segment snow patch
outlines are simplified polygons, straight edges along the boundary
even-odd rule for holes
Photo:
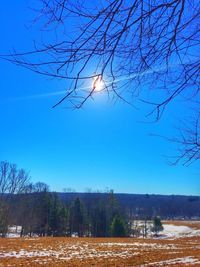
[[[178,226],[170,224],[163,224],[164,230],[160,233],[159,238],[178,238],[185,237],[200,236],[200,230],[196,230],[191,228],[192,227],[184,226]]]
[[[40,258],[47,257],[51,257],[63,260],[70,260],[75,258],[78,259],[95,258],[114,257],[125,258],[130,257],[134,255],[138,255],[140,253],[136,252],[133,252],[126,248],[124,250],[116,251],[105,250],[101,251],[97,250],[94,248],[85,248],[85,246],[80,244],[80,245],[75,246],[75,245],[71,246],[63,247],[64,248],[58,251],[52,250],[45,251],[47,250],[35,251],[28,251],[21,249],[20,251],[0,252],[0,258],[14,257],[17,258],[28,258],[37,257],[35,258],[42,257]]]
[[[139,248],[140,249],[144,247],[144,248],[151,249],[177,249],[177,247],[175,245],[171,244],[161,244],[153,243],[139,242],[127,243],[123,242],[123,243],[118,242],[114,242],[110,243],[108,242],[106,243],[99,243],[100,246],[104,246],[111,247],[115,246],[124,247],[129,247],[133,249],[133,248],[135,249]]]
[[[158,265],[163,266],[170,265],[185,264],[189,264],[193,265],[200,264],[200,261],[197,259],[191,256],[187,256],[189,257],[185,257],[173,259],[162,261],[151,263],[147,263],[149,264],[142,265],[142,267],[145,266],[160,266]]]

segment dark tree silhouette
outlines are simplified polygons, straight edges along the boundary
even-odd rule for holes
[[[143,0],[128,1],[122,0],[97,2],[87,4],[83,1],[49,0],[40,0],[42,7],[39,13],[39,17],[45,17],[45,27],[55,31],[57,42],[45,43],[40,46],[36,45],[32,51],[12,54],[10,60],[20,65],[42,74],[72,81],[72,87],[66,89],[66,96],[58,104],[67,99],[78,108],[82,106],[88,98],[93,96],[95,87],[82,88],[85,81],[101,77],[105,84],[104,90],[118,97],[124,97],[129,93],[133,97],[138,95],[142,89],[141,84],[147,83],[147,75],[149,83],[155,81],[155,87],[168,89],[166,98],[162,99],[160,103],[155,103],[158,119],[166,105],[174,98],[191,85],[193,93],[197,93],[199,88],[199,57],[198,53],[200,36],[199,25],[200,9],[198,1],[180,0],[169,1]],[[68,30],[62,29],[75,21],[79,26],[75,33],[70,35]],[[70,31],[74,30],[73,25]]]
[[[154,232],[157,237],[159,232],[164,230],[163,225],[162,227],[162,223],[160,217],[159,218],[158,216],[154,218],[153,222],[153,226],[151,230],[153,231],[151,232]]]
[[[11,194],[24,193],[26,190],[27,186],[29,186],[30,177],[28,172],[27,172],[23,169],[18,169],[16,164],[12,164],[8,162],[4,161],[1,161],[0,164],[0,199],[5,198],[5,194]]]
[[[26,188],[28,187],[30,178],[28,173],[23,169],[18,169],[16,164],[12,164],[8,162],[5,161],[1,161],[0,164],[0,236],[5,237],[7,232],[9,221],[10,212],[10,208],[7,200],[11,200],[13,195],[26,192]]]
[[[77,234],[79,236],[83,236],[84,223],[84,219],[83,206],[79,198],[76,198],[70,208],[69,221],[70,219],[70,233],[73,234]]]
[[[198,0],[136,0],[132,1],[122,0],[87,1],[73,0],[40,0],[41,6],[36,20],[42,20],[43,28],[55,33],[55,39],[51,37],[51,41],[43,41],[41,45],[35,42],[33,50],[18,52],[14,51],[10,54],[1,57],[37,73],[60,79],[66,80],[66,94],[53,106],[55,107],[63,102],[75,108],[81,108],[88,100],[93,98],[100,91],[106,92],[111,99],[120,99],[134,105],[137,99],[151,105],[152,109],[149,114],[154,114],[156,121],[160,118],[167,105],[175,99],[180,97],[187,98],[187,101],[198,101],[199,97],[200,47],[200,8]],[[96,83],[101,81],[103,85],[101,89],[97,90]],[[186,155],[189,151],[185,149]]]
[[[125,224],[122,218],[118,215],[116,215],[113,219],[111,226],[111,236],[114,237],[125,237],[126,235],[126,229]]]
[[[183,125],[178,129],[178,133],[177,136],[169,139],[170,142],[174,142],[179,145],[178,146],[178,155],[172,160],[172,164],[176,164],[180,162],[184,165],[188,166],[196,161],[200,159],[200,113],[199,113],[193,118],[191,118],[190,122],[182,123]]]

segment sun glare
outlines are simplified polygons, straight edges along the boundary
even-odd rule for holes
[[[99,92],[103,89],[104,84],[103,83],[102,77],[103,76],[99,75],[95,77],[94,78],[92,83],[92,87],[94,91]]]

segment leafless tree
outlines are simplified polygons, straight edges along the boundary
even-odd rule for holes
[[[23,169],[17,169],[17,167],[15,164],[11,164],[5,161],[1,161],[3,162],[0,162],[0,196],[2,196],[4,194],[12,194],[21,193],[25,192],[27,185],[28,187],[30,176],[29,178],[29,174]]]
[[[21,169],[17,169],[17,166],[4,161],[0,162],[0,236],[5,237],[7,232],[9,221],[9,201],[10,201],[13,194],[22,193],[24,193],[29,183],[29,175],[25,170]]]
[[[55,33],[55,38],[50,37],[40,43],[35,42],[32,50],[25,52],[14,51],[3,58],[37,73],[66,81],[66,94],[56,103],[54,107],[64,102],[75,108],[81,108],[89,99],[93,99],[99,92],[106,92],[110,99],[120,99],[135,105],[136,98],[153,106],[149,114],[155,114],[156,121],[160,118],[167,105],[175,99],[180,97],[187,98],[187,101],[199,99],[200,45],[200,6],[198,0],[106,0],[102,1],[66,0],[40,0],[41,7],[38,11],[36,21],[41,20],[44,30],[49,30]],[[103,83],[103,87],[97,88],[99,82]]]
[[[177,129],[178,132],[176,137],[169,138],[170,143],[171,142],[177,143],[176,144],[178,148],[178,155],[175,155],[177,156],[171,158],[171,164],[174,164],[181,163],[186,166],[188,166],[200,159],[200,113],[199,113],[195,115],[195,118],[191,118],[191,122],[182,123],[182,126]]]
[[[33,192],[41,193],[42,192],[49,192],[49,187],[46,183],[40,182],[38,182],[34,184],[33,187]]]

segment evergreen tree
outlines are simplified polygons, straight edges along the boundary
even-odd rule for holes
[[[115,216],[112,221],[111,226],[111,236],[114,237],[125,237],[126,235],[126,229],[124,220],[118,215],[115,215]]]
[[[44,190],[43,192],[38,193],[40,197],[40,201],[37,201],[37,208],[38,224],[38,233],[40,236],[44,236],[51,235],[50,226],[50,218],[53,202],[53,197],[52,193],[50,193]]]
[[[0,236],[2,237],[6,237],[7,232],[8,228],[8,208],[4,202],[0,200]]]
[[[50,211],[50,222],[49,227],[51,232],[53,236],[66,236],[67,232],[67,219],[68,215],[67,210],[58,198],[59,197],[55,194],[53,195],[52,196],[52,201]]]
[[[93,232],[92,230],[92,235],[95,237],[106,237],[107,235],[107,214],[106,207],[105,203],[103,203],[99,202],[95,208],[93,212],[92,218],[91,220],[92,226]]]
[[[163,231],[164,228],[163,227],[160,217],[156,216],[153,221],[153,226],[151,230],[153,231],[151,232],[154,232],[156,236],[157,236],[160,231]]]
[[[106,232],[106,236],[110,236],[110,229],[111,223],[112,223],[115,216],[119,214],[120,214],[119,204],[116,198],[113,190],[109,190],[111,191],[108,194],[108,198],[106,203],[105,204],[107,212],[107,216],[105,217],[107,217]]]
[[[83,236],[84,224],[84,218],[83,205],[78,197],[77,197],[73,203],[70,209],[70,215],[69,222],[70,232],[71,234],[76,233],[77,233],[78,236]]]

